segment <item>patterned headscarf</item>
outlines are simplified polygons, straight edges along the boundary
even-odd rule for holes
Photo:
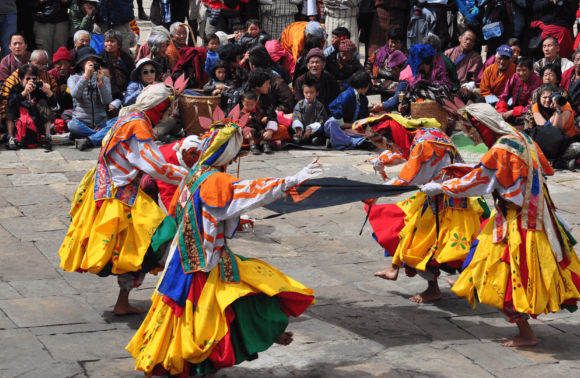
[[[342,39],[340,42],[339,51],[342,52],[356,52],[357,48],[356,46],[350,39],[346,38],[347,39]]]
[[[307,23],[307,24],[304,32],[305,36],[312,35],[321,38],[322,40],[326,40],[327,38],[327,34],[325,29],[324,26],[319,23],[315,21],[311,21]]]
[[[419,73],[419,65],[423,64],[423,60],[430,57],[433,57],[437,54],[435,50],[431,45],[419,44],[415,44],[410,48],[408,61],[410,66],[412,70],[413,76],[417,76]]]
[[[220,129],[213,129],[210,134],[206,134],[202,139],[201,150],[201,156],[194,168],[201,166],[210,166],[219,167],[227,164],[233,160],[238,155],[243,143],[243,136],[241,128],[238,124],[232,122]]]

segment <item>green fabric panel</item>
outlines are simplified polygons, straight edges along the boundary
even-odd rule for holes
[[[253,360],[257,358],[257,353],[267,350],[283,333],[286,329],[289,323],[289,319],[280,308],[279,302],[277,297],[270,297],[262,293],[261,294],[242,297],[231,304],[236,316],[234,320],[230,325],[231,340],[236,358],[236,365],[248,360]],[[216,373],[217,371],[209,359],[191,368],[197,370],[198,374],[203,374]]]
[[[482,197],[478,197],[478,199],[477,199],[479,204],[482,208],[484,212],[483,211],[482,218],[484,219],[488,219],[490,216],[491,211],[490,210],[484,198]]]
[[[474,144],[468,137],[462,134],[457,134],[452,137],[452,141],[459,151],[465,150],[473,153],[484,154],[488,152],[488,148],[482,143],[476,146]]]
[[[154,253],[157,258],[161,258],[161,254],[159,248],[165,243],[173,239],[177,231],[175,220],[171,217],[165,217],[161,224],[157,229],[154,234],[152,238],[150,246]]]
[[[576,305],[574,305],[570,306],[565,304],[561,304],[561,309],[563,309],[567,310],[571,313],[572,313],[578,310],[578,306]]]

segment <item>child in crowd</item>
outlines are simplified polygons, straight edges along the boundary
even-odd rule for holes
[[[233,25],[234,41],[233,43],[235,44],[239,44],[242,37],[246,32],[246,27],[241,23],[237,23]]]
[[[340,45],[341,39],[350,39],[351,35],[350,31],[344,27],[338,27],[332,31],[331,38],[331,46],[327,47],[324,51],[324,55],[328,57],[334,53],[338,53]],[[358,53],[357,56],[358,58]]]
[[[205,95],[221,96],[221,101],[220,108],[225,111],[227,108],[227,104],[230,95],[234,88],[234,84],[230,76],[231,71],[229,63],[223,60],[216,61],[210,74],[210,80],[203,88]]]
[[[318,83],[316,79],[311,78],[307,78],[303,85],[303,91],[304,99],[298,102],[294,109],[292,120],[292,128],[294,131],[294,141],[298,144],[305,140],[311,140],[313,145],[322,145],[325,141],[323,124],[328,118],[323,104],[317,100],[318,90]]]
[[[264,113],[257,104],[258,95],[254,91],[248,90],[241,95],[243,108],[241,114],[250,114],[249,122],[243,130],[245,139],[250,145],[250,152],[257,155],[261,153],[255,142],[256,137],[263,134],[266,127],[267,119]],[[271,147],[266,143],[263,148],[265,153],[271,153]]]
[[[244,51],[248,52],[256,43],[260,43],[264,45],[266,41],[270,39],[270,37],[265,31],[261,30],[261,26],[260,21],[255,19],[251,19],[246,22],[246,27],[247,31],[240,39],[239,44],[243,47]]]
[[[220,46],[220,39],[214,32],[206,37],[206,42],[207,56],[205,66],[205,71],[209,76],[213,68],[214,63],[219,59],[219,55],[217,52]]]

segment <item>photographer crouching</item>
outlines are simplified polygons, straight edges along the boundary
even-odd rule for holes
[[[25,64],[20,67],[18,74],[20,82],[14,85],[10,91],[6,111],[6,119],[14,122],[7,122],[8,134],[8,142],[6,148],[10,150],[16,150],[20,147],[27,148],[33,148],[39,145],[48,150],[52,149],[52,138],[50,134],[50,126],[55,118],[51,108],[57,106],[57,100],[48,83],[38,80],[39,73],[37,67],[31,64]]]

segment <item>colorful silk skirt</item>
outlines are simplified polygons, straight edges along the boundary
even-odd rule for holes
[[[497,214],[495,210],[477,238],[477,245],[466,261],[466,267],[452,289],[459,297],[464,297],[475,307],[478,301],[504,310],[508,309],[523,314],[528,314],[534,318],[539,314],[558,311],[565,308],[573,311],[577,309],[576,304],[580,296],[580,264],[576,254],[571,246],[575,240],[553,219],[563,243],[568,243],[571,253],[565,253],[561,262],[556,260],[545,230],[524,230],[521,226],[521,216],[519,207],[507,210],[506,233],[502,241],[493,243],[493,230]],[[547,210],[543,216],[550,216]]]
[[[124,273],[141,271],[157,273],[161,268],[157,262],[161,257],[161,246],[172,239],[176,232],[175,221],[167,216],[151,198],[139,189],[132,206],[114,198],[94,201],[94,169],[85,175],[73,198],[70,214],[72,221],[59,253],[61,260],[60,267],[69,272],[88,272],[105,276],[112,274],[119,275]]]
[[[219,264],[208,273],[199,271],[184,276],[187,281],[186,286],[178,282],[182,273],[172,274],[170,264],[164,278],[171,281],[169,292],[178,287],[187,288],[171,298],[156,291],[152,298],[152,306],[142,325],[126,348],[136,360],[136,369],[144,372],[146,376],[171,374],[180,377],[187,377],[191,375],[212,373],[245,361],[256,359],[258,353],[266,350],[283,334],[291,316],[297,317],[315,302],[312,290],[286,276],[275,268],[257,259],[249,259],[235,255],[235,260],[239,273],[239,282],[229,283],[222,280]],[[180,262],[175,269],[182,269]]]
[[[434,269],[439,268],[452,273],[461,268],[469,252],[471,244],[477,237],[485,213],[489,211],[485,202],[482,198],[453,198],[443,195],[438,195],[438,202],[420,191],[408,198],[396,204],[373,206],[369,218],[374,231],[374,236],[378,242],[385,250],[385,254],[393,257],[392,263],[400,266],[425,271],[428,267]],[[438,205],[439,231],[438,235],[435,210]]]

